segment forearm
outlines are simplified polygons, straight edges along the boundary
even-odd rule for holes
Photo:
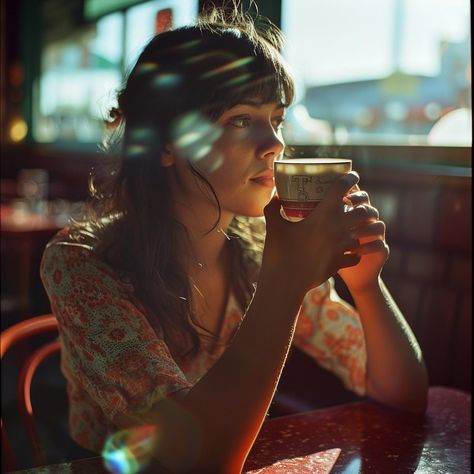
[[[198,463],[203,470],[212,468],[217,472],[239,472],[264,420],[278,382],[292,339],[296,319],[304,292],[290,290],[280,277],[264,273],[260,279],[255,295],[242,324],[228,349],[216,363],[179,404],[181,409],[190,414],[196,425],[196,430],[188,432],[187,444],[194,445],[193,437],[199,436],[201,445]],[[190,427],[184,419],[180,436],[181,447],[186,444],[186,431]],[[167,460],[173,465],[173,459]],[[162,455],[167,456],[165,449]]]
[[[362,292],[351,292],[362,322],[366,341],[367,357],[367,394],[375,399],[394,407],[414,412],[421,412],[425,410],[428,384],[428,379],[420,348],[412,331],[381,279],[370,288]]]

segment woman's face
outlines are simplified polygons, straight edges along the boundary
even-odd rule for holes
[[[210,182],[219,200],[223,214],[242,215],[255,217],[263,215],[263,209],[272,197],[274,189],[274,179],[273,174],[274,162],[283,151],[284,143],[281,134],[281,126],[284,118],[285,108],[278,103],[268,103],[262,104],[255,100],[250,100],[233,107],[224,112],[213,125],[213,132],[206,131],[207,136],[213,135],[213,142],[207,154],[204,144],[197,158],[191,159],[193,167]],[[181,189],[193,203],[206,202],[215,208],[215,200],[209,198],[209,193],[205,191],[206,187],[191,173],[184,159],[177,159],[175,163]]]

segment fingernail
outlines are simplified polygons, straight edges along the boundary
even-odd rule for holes
[[[359,179],[359,175],[354,171],[352,171],[342,177],[343,180],[347,182],[348,185],[352,186],[358,183]]]

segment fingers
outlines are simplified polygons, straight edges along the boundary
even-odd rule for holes
[[[351,229],[351,238],[358,239],[366,237],[374,237],[384,239],[385,235],[386,227],[385,223],[382,221],[377,221],[358,227]]]
[[[360,244],[359,240],[349,238],[342,242],[341,245],[342,248],[344,253],[349,252],[349,253],[353,253],[359,248]]]
[[[345,201],[349,201],[353,207],[364,204],[370,204],[370,199],[368,193],[365,191],[356,191],[358,192],[351,193],[345,196]]]
[[[348,210],[345,214],[345,223],[349,228],[356,227],[368,222],[373,221],[378,221],[379,217],[379,213],[376,208],[368,204],[362,204]]]
[[[357,253],[353,253],[351,254],[345,254],[341,256],[338,267],[340,268],[344,268],[351,267],[356,265],[360,262],[361,258],[360,255],[356,254]]]
[[[265,207],[264,209],[264,213],[265,219],[267,223],[271,222],[278,218],[281,219],[280,213],[280,209],[281,205],[279,198],[275,195],[271,200]]]
[[[335,180],[330,186],[326,194],[321,202],[318,207],[318,208],[330,210],[340,209],[344,196],[356,185],[359,180],[359,175],[354,171],[352,171]],[[312,213],[313,216],[316,213]]]
[[[375,253],[380,253],[385,255],[385,259],[387,259],[389,255],[390,251],[388,245],[382,240],[378,239],[360,245],[354,252],[353,250],[353,255],[357,255],[360,256]]]

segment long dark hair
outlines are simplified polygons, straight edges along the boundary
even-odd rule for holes
[[[253,18],[236,8],[230,10],[213,8],[201,15],[196,25],[181,28],[156,35],[145,47],[118,95],[118,107],[113,109],[108,124],[112,131],[106,146],[119,158],[111,171],[91,179],[90,187],[92,198],[88,208],[87,229],[98,239],[96,249],[110,266],[125,279],[131,280],[136,298],[144,308],[151,325],[165,337],[174,356],[182,359],[196,354],[200,346],[200,336],[190,323],[193,319],[191,287],[182,262],[183,255],[191,256],[187,231],[173,216],[167,182],[160,158],[164,145],[176,139],[176,127],[183,123],[192,128],[196,117],[203,117],[212,124],[224,111],[250,97],[257,98],[263,103],[276,102],[289,106],[294,96],[293,81],[280,54],[282,43],[282,33],[266,19]],[[229,230],[232,247],[232,290],[244,311],[254,290],[259,253],[263,247],[263,234],[253,231],[251,218],[235,218]],[[217,223],[220,215],[220,205],[214,190],[194,166],[191,157],[188,161],[191,170],[203,182],[216,203]]]

